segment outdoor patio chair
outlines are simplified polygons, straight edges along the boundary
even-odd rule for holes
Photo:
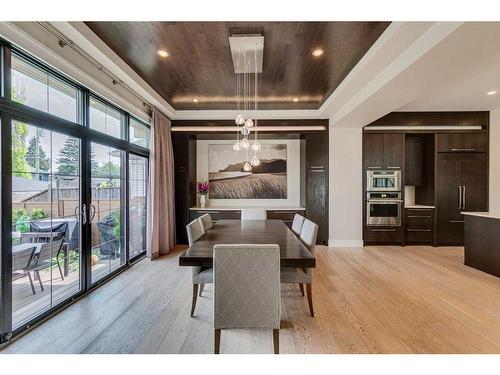
[[[14,281],[27,276],[29,279],[33,295],[36,294],[32,278],[30,273],[30,269],[34,260],[36,246],[13,254],[12,259],[12,280]]]

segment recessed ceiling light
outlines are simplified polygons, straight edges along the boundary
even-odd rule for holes
[[[199,101],[199,99],[198,98],[194,98],[191,100],[195,103],[198,103]]]
[[[487,95],[492,96],[490,95],[495,95],[497,92],[497,90],[490,90],[492,91],[489,91],[488,90]]]
[[[312,51],[312,55],[315,57],[319,57],[320,56],[324,53],[323,49],[317,48]]]
[[[164,57],[168,57],[169,55],[169,53],[167,51],[163,50],[158,50],[157,53],[159,56]]]
[[[293,102],[298,102],[299,100],[299,98],[295,97],[294,99],[293,97]]]

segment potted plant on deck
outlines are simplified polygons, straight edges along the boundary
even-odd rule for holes
[[[200,195],[200,205],[203,209],[206,205],[206,197],[208,193],[209,189],[209,186],[208,182],[198,182],[197,185],[197,190]]]

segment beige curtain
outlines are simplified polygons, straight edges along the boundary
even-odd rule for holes
[[[152,145],[150,161],[150,170],[148,202],[149,214],[148,237],[148,255],[152,260],[162,255],[168,254],[175,244],[175,223],[174,190],[174,164],[171,135],[171,123],[169,119],[155,108],[153,112],[152,137]]]

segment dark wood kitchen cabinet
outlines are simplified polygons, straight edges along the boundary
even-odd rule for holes
[[[405,215],[404,219],[405,223],[405,243],[409,245],[414,244],[432,244],[434,240],[434,208],[405,208]]]
[[[364,163],[365,169],[381,169],[385,168],[390,169],[402,169],[404,161],[404,133],[373,133],[365,132],[363,140],[364,156]]]
[[[436,135],[436,148],[437,152],[488,152],[488,137],[487,133],[442,133]]]
[[[442,152],[437,154],[436,177],[437,231],[437,244],[442,245],[462,245],[464,238],[464,219],[461,211],[487,211],[487,188],[488,184],[487,177],[487,154],[479,152]]]
[[[326,244],[328,240],[328,135],[312,133],[306,135],[306,217],[310,220],[319,225],[317,240],[317,244]]]

